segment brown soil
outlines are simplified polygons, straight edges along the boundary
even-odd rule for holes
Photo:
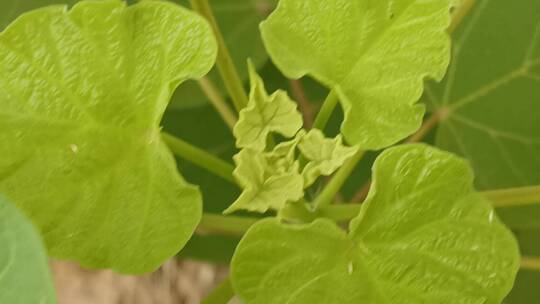
[[[142,276],[133,276],[121,275],[109,270],[85,270],[73,263],[55,261],[51,261],[59,304],[197,304],[227,275],[227,268],[223,266],[216,266],[202,262],[170,260],[154,273]]]

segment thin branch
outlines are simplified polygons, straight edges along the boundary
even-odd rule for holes
[[[486,198],[493,202],[494,207],[500,208],[514,206],[518,206],[534,204],[540,204],[540,186],[532,186],[528,187],[524,187],[507,189],[488,191],[483,193]]]
[[[209,153],[182,140],[172,135],[163,132],[161,135],[163,139],[170,149],[175,155],[184,159],[215,174],[236,185],[236,181],[232,173],[233,173],[234,167],[230,164]]]
[[[495,208],[502,208],[512,206],[519,206],[535,204],[540,204],[540,185],[536,186],[503,189],[480,192],[485,198],[492,202],[492,206]],[[317,215],[339,221],[344,221],[349,220],[357,216],[362,205],[356,204],[343,204],[339,205],[325,206],[319,209]]]
[[[427,120],[425,120],[420,129],[405,141],[407,143],[414,143],[422,141],[438,124],[443,118],[447,117],[449,111],[445,109],[446,110],[439,110],[431,115]]]
[[[233,235],[240,236],[244,234],[248,229],[260,219],[256,218],[233,216],[228,216],[217,214],[204,214],[201,220],[197,229],[197,233],[201,234],[224,235]]]
[[[351,201],[354,203],[359,203],[363,202],[366,198],[369,192],[371,186],[371,182],[369,179],[354,195]]]
[[[334,110],[339,100],[336,91],[332,90],[324,101],[320,110],[316,117],[312,127],[324,131],[325,128],[328,122],[330,117]]]
[[[232,130],[237,122],[237,118],[235,113],[231,109],[224,99],[222,97],[220,93],[211,80],[207,77],[204,77],[200,79],[199,78],[198,83],[201,89],[205,94],[211,103],[220,115],[228,127]]]
[[[523,256],[521,259],[521,265],[520,265],[522,269],[538,271],[540,271],[540,257],[527,256]]]
[[[448,30],[449,33],[453,33],[455,30],[463,20],[464,18],[470,11],[475,4],[477,0],[462,0],[462,2],[456,9],[453,14],[451,23]]]
[[[316,209],[328,205],[332,203],[336,195],[339,191],[345,182],[357,165],[362,158],[365,152],[360,149],[356,154],[346,161],[344,165],[336,172],[320,194],[316,198],[313,203]]]
[[[237,111],[239,111],[245,107],[248,102],[248,98],[243,86],[243,84],[240,78],[225,42],[225,41],[210,7],[208,0],[190,0],[191,5],[194,10],[207,19],[212,28],[218,44],[219,49],[216,63],[222,79],[232,99]]]
[[[306,94],[300,79],[291,79],[289,81],[294,99],[298,102],[300,112],[302,113],[304,121],[304,125],[306,129],[311,129],[315,118],[315,111],[313,107]]]

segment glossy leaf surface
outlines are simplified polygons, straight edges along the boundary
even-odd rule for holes
[[[349,235],[331,221],[319,219],[309,225],[288,225],[272,219],[262,221],[252,227],[241,242],[233,258],[232,269],[233,284],[238,294],[248,303],[421,303],[482,303],[499,304],[510,290],[519,265],[519,254],[516,242],[511,233],[500,223],[489,203],[474,191],[472,185],[472,172],[464,161],[450,154],[422,145],[410,145],[389,149],[381,154],[373,166],[374,185],[359,215],[351,224]]]
[[[450,1],[442,0],[406,0],[402,1],[384,0],[380,1],[318,0],[311,1],[281,0],[277,8],[261,26],[263,40],[274,63],[290,78],[297,78],[308,74],[337,92],[345,113],[345,119],[342,125],[342,132],[349,143],[358,145],[363,149],[380,149],[395,143],[417,130],[421,124],[424,111],[424,106],[415,104],[422,94],[424,76],[441,79],[445,72],[449,59],[450,41],[445,31],[449,23]]]
[[[1,197],[0,199],[0,303],[23,304],[31,303],[50,304],[56,303],[52,281],[50,274],[46,252],[38,233],[30,221],[11,204]]]
[[[159,124],[173,90],[184,80],[203,76],[212,67],[216,53],[216,45],[208,24],[197,15],[171,3],[149,1],[127,7],[121,1],[83,1],[68,11],[62,6],[54,6],[28,13],[19,18],[0,35],[0,117],[0,191],[5,192],[41,229],[50,252],[55,257],[77,260],[85,266],[113,268],[121,272],[138,273],[154,270],[167,258],[179,251],[191,235],[201,216],[201,198],[198,190],[184,181],[177,171],[173,157],[161,140]]]

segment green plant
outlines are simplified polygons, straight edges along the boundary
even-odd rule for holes
[[[247,303],[503,303],[526,303],[540,268],[536,243],[540,197],[540,127],[536,101],[540,68],[540,5],[533,0],[514,3],[492,0],[469,1],[437,0],[280,0],[275,9],[276,1],[214,1],[217,7],[249,7],[249,24],[265,18],[259,27],[263,43],[275,66],[267,62],[256,30],[251,29],[246,36],[249,46],[227,47],[235,38],[228,9],[214,17],[208,0],[190,0],[194,12],[173,3],[147,0],[129,6],[117,0],[81,1],[68,10],[62,5],[38,9],[21,15],[0,34],[0,191],[14,205],[0,200],[0,237],[8,248],[0,251],[0,303],[55,303],[41,245],[28,220],[36,225],[51,257],[74,260],[90,268],[111,268],[122,273],[140,274],[154,270],[176,253],[223,262],[231,261],[231,276],[204,303],[225,303],[236,294]],[[327,95],[315,117],[310,98],[318,99],[322,91]],[[519,17],[512,28],[502,28],[499,21]],[[514,292],[507,298],[521,264],[522,270]],[[312,80],[287,80],[277,73],[275,67],[290,79],[312,76]],[[22,296],[28,287],[36,291],[29,299]],[[249,94],[244,91],[244,80],[249,77]],[[10,248],[20,248],[23,255],[13,254]],[[290,84],[293,98],[282,88]],[[520,261],[518,240],[524,255]],[[178,156],[179,171],[172,154]]]

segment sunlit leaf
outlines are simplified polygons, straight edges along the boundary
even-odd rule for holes
[[[375,1],[363,0],[315,0],[311,1],[281,0],[278,7],[261,26],[263,40],[273,61],[288,77],[297,78],[307,74],[315,78],[337,92],[345,113],[342,132],[349,143],[359,145],[364,149],[379,149],[397,142],[418,129],[422,121],[424,106],[415,104],[422,94],[424,77],[429,76],[435,79],[442,79],[449,60],[450,41],[445,31],[449,23],[450,0],[406,0],[402,1],[386,0]]]
[[[343,165],[344,162],[355,154],[358,149],[354,147],[350,147],[344,146],[340,135],[333,139],[325,138],[323,134],[320,130],[314,129],[304,135],[298,145],[299,150],[300,150],[305,158],[309,161],[303,169],[304,183],[304,187],[307,187],[314,183],[317,178],[322,175],[326,176],[330,175]]]
[[[238,148],[249,148],[258,151],[264,151],[266,147],[266,143],[268,136],[271,132],[275,132],[287,137],[293,137],[301,127],[303,122],[301,114],[297,110],[297,104],[289,98],[286,92],[279,90],[269,96],[266,91],[263,81],[255,70],[253,65],[250,63],[250,75],[251,87],[248,106],[240,112],[238,123],[234,126],[234,134],[236,138],[236,144]]]
[[[51,304],[56,303],[52,281],[49,271],[48,262],[45,250],[39,237],[38,233],[29,220],[12,205],[0,197],[0,303],[24,304],[29,303]]]
[[[499,221],[489,203],[472,189],[472,172],[464,161],[450,154],[422,145],[410,145],[390,149],[382,153],[374,165],[374,185],[357,218],[351,223],[349,235],[330,220],[320,219],[308,225],[290,225],[281,223],[276,219],[262,220],[250,229],[238,247],[232,262],[232,280],[235,290],[244,301],[257,304],[276,303],[312,304],[385,303],[393,304],[412,303],[486,303],[499,304],[510,290],[519,265],[519,254],[516,242],[512,235]]]
[[[138,273],[154,270],[167,258],[179,251],[190,237],[200,218],[201,198],[198,190],[184,181],[178,173],[172,155],[160,138],[160,120],[172,92],[178,84],[187,79],[201,77],[212,67],[216,53],[216,45],[209,26],[197,15],[171,3],[148,1],[127,7],[121,1],[82,1],[69,11],[63,6],[53,6],[26,14],[16,20],[0,36],[0,146],[0,189],[38,225],[51,254],[56,257],[76,260],[89,267],[110,267],[122,272]]]

